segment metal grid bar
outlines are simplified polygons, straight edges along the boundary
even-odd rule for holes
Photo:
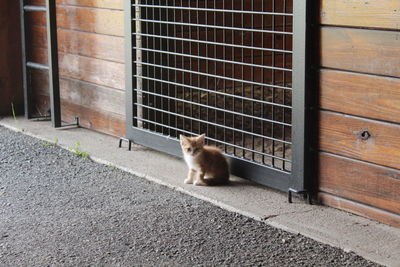
[[[229,80],[237,82],[250,84],[262,86],[267,86],[272,88],[276,88],[288,90],[292,90],[292,88],[288,87],[271,84],[266,85],[262,83],[252,81],[226,77],[202,72],[187,70],[189,69],[181,69],[173,67],[165,66],[157,64],[154,64],[146,62],[141,62],[142,65],[147,65],[149,66],[161,68],[190,73],[195,74],[203,75],[221,79],[229,79]],[[168,54],[175,55],[177,54],[172,52]],[[196,57],[201,59],[203,58],[201,57]],[[138,61],[134,61],[135,64]],[[149,50],[152,51],[156,51],[154,50]],[[164,52],[167,53],[169,52]]]
[[[24,5],[26,6],[23,6],[23,8],[25,11],[40,12],[46,12],[46,7],[42,6]]]
[[[273,139],[272,144],[272,152],[271,152],[274,157],[275,154],[276,145]],[[271,46],[274,50],[275,46],[275,36],[272,36],[271,41]],[[275,17],[276,16],[272,15],[272,30],[275,30]],[[275,108],[276,107],[272,106],[272,118],[274,121],[275,117]],[[275,101],[275,88],[272,88],[272,101]],[[275,63],[275,54],[273,51],[272,56],[272,64],[274,67]],[[271,76],[272,78],[272,83],[275,83],[275,72],[273,71]],[[272,0],[272,10],[275,11],[275,0]],[[273,124],[272,127],[272,136],[275,136],[275,128]],[[272,165],[275,165],[275,159],[273,156],[272,161]]]
[[[204,88],[197,87],[188,85],[182,83],[178,83],[167,81],[163,81],[159,79],[147,77],[146,76],[134,75],[134,77],[139,78],[147,79],[147,80],[163,82],[171,85],[182,86],[189,88],[212,93],[224,96],[228,96],[234,98],[242,100],[250,101],[252,102],[266,104],[289,109],[292,109],[292,106],[285,105],[277,103],[250,98],[236,95],[229,94],[225,92],[215,91]],[[226,110],[226,107],[223,108]]]
[[[210,46],[206,45],[206,72],[210,74],[209,65],[210,58],[208,54],[209,52],[209,47]],[[207,106],[210,106],[210,94],[211,93],[207,92],[207,99],[206,97],[207,102]],[[210,134],[210,123],[207,123],[206,126],[207,126],[207,130],[206,131],[208,137]],[[210,84],[210,78],[207,74],[206,79],[206,84]],[[207,111],[207,121],[210,121],[210,112]],[[206,22],[208,22],[209,12],[206,12]],[[208,41],[208,35],[210,31],[206,31],[206,41]],[[204,1],[204,2],[207,8],[207,6],[209,1]],[[215,27],[209,29],[214,30]]]
[[[201,107],[209,108],[210,109],[223,112],[227,112],[240,116],[254,119],[266,122],[269,122],[285,126],[291,126],[291,124],[272,120],[247,114],[224,109],[223,108],[219,108],[215,106],[211,106],[207,104],[203,104],[187,100],[174,97],[166,95],[156,93],[137,89],[133,89],[137,92],[140,92],[145,94],[149,94],[154,96],[158,96],[167,99],[177,101],[184,103],[190,104],[191,106],[194,105]],[[210,94],[210,91],[206,92]],[[203,121],[205,122],[209,121],[207,120],[208,121]]]
[[[260,64],[264,65],[265,64],[264,51],[262,51],[261,60],[262,63]],[[265,72],[263,71],[261,75],[261,80],[264,85],[265,82]],[[261,91],[262,96],[262,100],[265,100],[265,91],[263,86],[262,88],[262,93]],[[264,47],[264,33],[262,33],[261,40],[261,46]],[[265,149],[265,139],[262,139],[262,150],[264,153]],[[265,132],[264,125],[262,122],[261,127],[261,132],[264,136]],[[261,105],[261,114],[264,114],[265,109],[264,105]],[[262,28],[264,28],[264,23],[265,17],[262,17],[261,22]],[[262,157],[262,163],[266,164],[266,159],[264,155]],[[263,0],[261,10],[264,11],[265,5]]]
[[[164,127],[187,134],[194,136],[198,134],[191,131],[184,130],[171,126],[166,126],[160,123],[141,118],[135,117],[133,118],[135,119],[153,124],[155,124]],[[243,147],[225,142],[218,139],[216,139],[209,137],[206,136],[205,138],[212,141],[216,143],[223,144],[231,146],[234,146],[240,149],[243,149]],[[244,149],[249,152],[267,156],[270,156],[270,154],[247,148]],[[283,160],[283,161],[287,162],[291,162],[291,160],[283,158],[277,156],[273,156],[277,159]],[[238,159],[242,159],[242,157],[237,157]],[[175,138],[173,137],[169,135],[168,137]]]
[[[32,62],[27,62],[26,65],[27,67],[35,69],[45,70],[49,70],[49,67],[46,65],[38,63]]]
[[[190,131],[193,132],[194,121],[192,119],[190,122]],[[192,103],[193,101],[193,88],[189,88],[190,90],[190,97]],[[190,105],[190,116],[193,117],[194,115],[193,111],[193,107],[194,106]],[[192,58],[189,58],[189,65],[191,69],[193,65],[193,61]],[[190,74],[189,84],[193,84],[193,76],[194,75]],[[191,44],[189,47],[189,54],[190,54],[194,53],[191,51],[193,50]],[[189,27],[189,36],[193,35],[192,34],[192,27]],[[190,15],[189,18],[189,23],[192,23],[192,19]],[[183,32],[182,30],[182,34],[183,36]],[[183,39],[185,38],[181,38],[179,39]],[[181,4],[183,5],[182,1]],[[183,42],[182,43],[183,45]]]
[[[286,17],[282,17],[283,29],[286,30],[287,28]],[[284,66],[285,68],[286,62],[286,56],[284,53],[282,56],[282,66]],[[286,129],[287,128],[283,127],[282,137],[284,141],[286,137]],[[283,148],[282,155],[284,159],[286,155],[286,145],[283,145]],[[283,104],[286,103],[286,96],[284,91],[283,90],[282,95]],[[287,48],[286,47],[286,36],[283,36],[283,49]],[[283,84],[287,83],[286,82],[286,73],[282,73]],[[285,120],[286,115],[284,110],[282,110],[282,118],[284,122]],[[283,6],[283,11],[285,12],[287,7],[286,5],[286,1],[284,1]],[[286,167],[285,164],[285,160],[282,164],[282,168],[284,171]]]
[[[251,14],[251,27],[253,28],[255,24],[254,18],[254,14]],[[251,137],[252,144],[251,146],[253,151],[255,148],[255,141],[254,136]],[[254,32],[252,32],[251,35],[251,46],[254,47]],[[253,84],[251,87],[251,97],[253,100],[254,96],[254,93],[255,89]],[[252,116],[254,116],[255,111],[254,106],[254,102],[251,102],[251,106]],[[254,50],[252,50],[251,53],[251,63],[254,64]],[[253,67],[251,70],[251,79],[253,80],[255,79],[255,75]],[[252,121],[251,126],[251,131],[254,132],[255,130],[254,125],[254,121]],[[254,161],[255,161],[255,155],[253,152],[251,155],[251,160]],[[254,10],[254,3],[252,0],[251,5],[251,10]]]
[[[220,26],[216,25],[198,24],[187,23],[175,22],[162,21],[158,20],[140,19],[135,18],[132,20],[150,23],[156,23],[172,25],[186,26],[190,26],[217,29],[224,29],[236,31],[243,31],[256,32],[263,33],[261,32],[273,34],[289,35],[293,35],[294,34],[290,32],[276,31],[268,30],[254,29],[244,28],[232,27]]]
[[[183,115],[175,113],[161,109],[153,107],[149,107],[142,104],[135,103],[134,105],[143,107],[157,111],[161,113],[171,114],[172,115],[191,120],[198,121],[196,122],[204,123],[218,127],[219,127],[237,132],[255,136],[268,139],[272,141],[276,141],[282,143],[290,144],[290,142],[271,137],[267,136],[264,136],[259,134],[246,131],[223,125],[199,119],[185,115]],[[270,155],[273,156],[275,155]]]
[[[241,52],[241,60],[242,58],[241,71],[240,69],[242,79],[244,79],[244,65],[245,61],[244,56],[244,50],[242,47]],[[243,148],[245,147],[245,136],[243,132],[242,131],[241,138],[241,144]],[[243,13],[240,13],[241,21],[241,27],[244,27],[244,18]],[[245,93],[244,83],[241,83],[241,91],[242,97]],[[245,117],[241,116],[241,127],[243,131],[244,129],[244,118]],[[244,43],[244,34],[241,34],[241,40],[242,46]],[[241,1],[241,10],[244,10],[244,1]],[[244,101],[241,101],[241,110],[244,110]],[[242,149],[242,156],[244,159],[245,155],[245,150],[246,149]],[[253,123],[253,119],[251,122]],[[252,64],[251,64],[249,65],[254,65]]]
[[[175,53],[174,58],[174,62],[173,66],[176,67],[177,65],[177,56]],[[178,124],[178,117],[175,116],[174,124],[173,125],[177,126]],[[177,36],[177,29],[175,26],[173,29],[174,36]],[[177,17],[177,13],[175,8],[173,17],[175,21]],[[174,105],[174,109],[171,109],[175,111],[177,110],[177,103],[175,100]],[[179,85],[177,86],[175,86],[174,94],[176,97],[177,93],[177,89]],[[174,50],[177,47],[177,41],[175,38],[174,42]],[[177,72],[174,72],[174,81],[178,80],[177,79]],[[175,130],[175,136],[178,136],[178,132],[179,131]],[[176,6],[176,0],[174,0],[174,1],[173,5]],[[175,50],[173,51],[177,51]]]
[[[290,69],[285,68],[275,67],[265,65],[259,65],[241,62],[226,60],[215,58],[210,58],[203,56],[196,56],[188,54],[172,52],[160,50],[151,49],[140,47],[132,47],[137,50],[141,50],[158,53],[164,54],[168,54],[180,56],[195,58],[207,60],[211,60],[215,61],[228,63],[233,64],[246,65],[244,66],[263,68],[273,70],[277,70],[291,72],[293,71]],[[289,89],[291,88],[287,88],[285,89]],[[242,48],[240,47],[239,47],[237,48]]]
[[[199,41],[200,37],[200,28],[198,27],[196,27],[196,37]],[[199,10],[196,10],[196,24],[199,24]],[[199,43],[197,43],[197,56],[200,56],[200,47],[201,47]],[[197,81],[198,87],[201,87],[201,83],[200,76],[197,76]],[[200,67],[200,60],[198,60],[197,63],[197,68],[199,71]],[[199,0],[196,0],[196,8],[199,8]],[[199,109],[197,116],[200,117],[201,117],[201,110]],[[200,130],[201,126],[199,122],[198,125],[198,131],[200,135]],[[199,103],[201,101],[201,97],[199,95],[198,99]],[[195,73],[191,73],[190,75],[194,74]],[[182,35],[183,37],[183,32]]]
[[[291,173],[265,165],[253,162],[250,160],[249,160],[239,157],[233,155],[229,156],[233,159],[237,159],[240,161],[242,161],[250,163],[253,165],[258,165],[259,167],[269,169],[275,171],[273,172],[278,172],[284,174],[285,176]],[[156,132],[152,132],[146,129],[138,128],[134,130],[136,133],[140,132],[153,135],[153,136],[157,136],[162,138],[163,139],[167,139],[167,141],[175,141],[175,137],[167,136],[161,134]],[[194,135],[197,133],[192,133],[188,131],[184,130],[182,130],[176,129],[183,133],[185,133]],[[213,140],[209,138],[207,138],[205,139],[211,140]]]
[[[223,97],[224,95],[223,102],[223,107],[225,111],[227,109],[227,97],[231,95],[227,93],[227,83],[225,78],[223,81],[223,91],[224,89]],[[223,38],[222,43],[227,44],[228,44],[228,46],[224,46],[223,49],[223,59],[226,59],[227,53],[227,48],[229,47],[233,48],[235,47],[231,45],[226,42],[226,29],[224,29],[223,32]],[[227,116],[226,112],[224,112],[223,120],[223,124],[226,125],[227,121]],[[223,76],[226,77],[226,64],[224,61],[223,66]],[[227,14],[225,11],[223,14],[224,27],[226,24],[226,20]],[[224,143],[223,150],[226,154],[227,152],[227,145],[225,141]],[[223,131],[223,140],[227,140],[227,135],[226,131]],[[226,3],[227,2],[223,1],[223,9],[226,10]]]
[[[214,29],[213,31],[213,35],[212,37],[215,42],[217,39],[217,29]],[[212,17],[214,18],[213,23],[215,25],[217,25],[217,16],[215,10]],[[217,102],[218,95],[215,95],[214,100],[214,104],[213,102],[214,107],[218,107],[218,100]],[[213,66],[215,76],[217,73],[217,63],[215,60]],[[218,120],[218,115],[217,117],[218,112],[216,110],[214,113],[214,122],[217,122]],[[214,127],[214,131],[213,136],[215,136],[215,138],[218,134],[218,128],[216,127]],[[214,85],[213,85],[215,89],[218,87],[217,79],[214,79]],[[213,57],[216,58],[217,58],[217,52],[215,48]],[[213,3],[213,8],[216,9],[216,0],[214,0]]]
[[[236,144],[237,140],[236,130],[235,132],[234,130],[232,134],[233,136],[233,143]],[[236,118],[234,113],[233,116],[233,128],[237,127]],[[231,18],[231,24],[232,26],[235,25],[235,17],[232,13]],[[235,73],[235,69],[236,65],[232,64],[232,76],[234,76],[236,72]],[[232,37],[232,43],[234,39],[235,40],[236,40],[235,35],[236,31],[231,31]],[[235,94],[235,82],[238,80],[236,79],[232,81],[233,83],[232,87]],[[236,155],[237,155],[236,145],[233,149],[233,154]],[[236,54],[235,48],[233,48],[232,53],[233,56],[237,55]],[[234,3],[232,0],[231,6],[232,4],[232,8],[229,10],[234,10]],[[235,107],[236,101],[233,101],[233,108],[235,111]],[[225,27],[228,31],[230,27],[226,27],[226,24]]]
[[[228,10],[224,9],[208,8],[190,7],[176,6],[174,3],[174,6],[151,5],[142,4],[136,5],[138,4],[132,4],[133,7],[146,7],[150,8],[169,9],[175,9],[200,11],[215,12],[233,13],[244,14],[250,14],[265,15],[286,16],[293,16],[293,14],[291,13],[287,13],[267,12],[256,11],[242,10],[234,10],[230,9]]]

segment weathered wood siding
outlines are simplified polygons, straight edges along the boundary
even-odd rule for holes
[[[124,33],[123,0],[57,0],[58,41],[59,53],[60,79],[62,117],[64,121],[72,121],[74,116],[79,116],[82,126],[116,136],[125,136],[125,131],[124,52]],[[45,14],[33,13],[29,15],[31,51],[31,61],[47,64],[47,42],[46,37]],[[47,112],[49,97],[46,71],[35,71],[32,77],[36,110],[42,113]],[[30,0],[31,4],[44,5],[44,0]]]
[[[400,0],[379,0],[367,1],[345,0],[321,0],[320,20],[321,24],[320,116],[319,141],[320,146],[319,179],[320,200],[326,204],[347,210],[400,227],[400,77]],[[363,138],[362,132],[369,131],[370,138]]]

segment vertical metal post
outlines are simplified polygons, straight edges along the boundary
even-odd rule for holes
[[[26,48],[26,29],[25,12],[24,8],[25,4],[25,0],[20,0],[20,7],[21,29],[21,36],[22,58],[23,78],[24,100],[24,112],[26,120],[31,118],[30,112],[31,108],[30,106],[31,92],[29,85],[28,76],[28,74],[27,62],[28,54]]]
[[[126,99],[126,130],[128,133],[133,126],[134,126],[134,122],[133,118],[134,114],[133,105],[134,98],[133,85],[133,64],[132,60],[137,57],[133,55],[132,46],[132,40],[133,36],[132,35],[133,31],[132,26],[132,9],[131,0],[126,0],[124,8],[125,18],[125,60],[126,58],[125,65],[125,85],[126,91],[125,89]]]
[[[48,51],[49,80],[49,86],[51,114],[51,119],[53,127],[61,127],[61,121],[60,98],[59,77],[58,56],[57,33],[56,8],[56,0],[46,0],[46,15],[47,29]]]
[[[293,22],[293,94],[293,100],[292,119],[293,117],[292,138],[293,144],[292,157],[293,161],[292,172],[289,188],[295,191],[302,191],[306,189],[305,180],[312,178],[306,176],[310,175],[306,167],[313,162],[309,162],[310,156],[309,135],[306,131],[310,131],[310,108],[307,99],[309,99],[310,89],[308,81],[310,67],[309,58],[307,51],[308,30],[309,26],[307,15],[308,7],[310,0],[304,1],[293,1],[293,11],[294,15]]]

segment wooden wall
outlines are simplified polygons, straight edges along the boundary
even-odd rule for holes
[[[320,109],[319,138],[320,150],[319,181],[320,199],[325,204],[354,212],[390,224],[400,226],[400,22],[400,0],[371,0],[367,1],[345,0],[321,0],[320,20],[321,26]],[[364,133],[366,130],[370,135]]]
[[[116,136],[125,136],[124,52],[124,23],[123,0],[57,0],[57,10],[58,36],[62,114],[63,120],[68,122],[72,121],[74,116],[79,116],[81,125],[85,127]],[[47,51],[45,19],[45,13],[32,13],[29,18],[31,34],[30,42],[32,43],[31,60],[47,64]],[[32,76],[36,108],[34,110],[44,114],[48,108],[48,101],[47,72],[43,71],[36,71]],[[44,0],[31,0],[31,4],[44,5]]]
[[[19,1],[14,1],[0,0],[0,115],[12,115],[12,110],[11,103],[13,103],[14,111],[19,114],[23,113],[23,93],[21,59],[20,31],[18,30],[20,26],[19,7]]]

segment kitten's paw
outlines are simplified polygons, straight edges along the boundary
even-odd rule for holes
[[[196,180],[194,183],[194,185],[199,186],[206,186],[207,185],[204,181]]]
[[[191,184],[194,182],[190,179],[185,179],[184,182],[186,184]]]

